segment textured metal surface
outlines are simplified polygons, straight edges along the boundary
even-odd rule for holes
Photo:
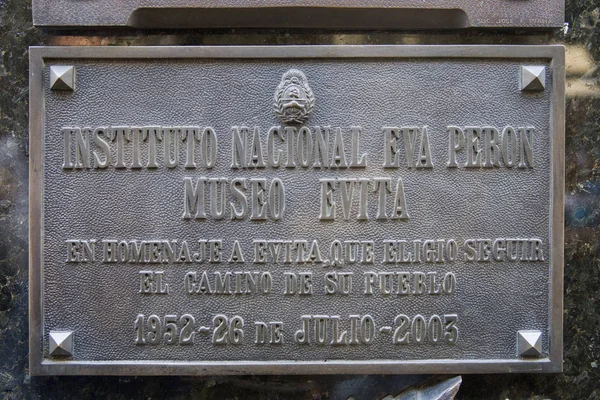
[[[266,0],[247,2],[232,0],[173,0],[157,2],[150,0],[99,0],[83,1],[61,0],[34,0],[33,5],[34,24],[40,26],[64,27],[83,26],[125,26],[145,28],[249,27],[303,27],[326,28],[451,29],[473,27],[521,27],[542,28],[561,27],[564,21],[564,2],[559,0],[489,0],[484,2],[441,0],[372,0],[368,1],[346,0]]]
[[[155,48],[32,48],[31,75],[30,327],[31,371],[36,374],[116,374],[275,373],[539,372],[560,371],[562,355],[562,253],[564,50],[559,46],[309,46],[305,47]],[[265,144],[268,128],[282,124],[273,108],[273,97],[287,70],[302,70],[316,100],[305,125],[341,127],[350,163],[350,127],[361,127],[360,154],[368,153],[366,168],[262,168],[232,169],[232,126],[258,126]],[[102,168],[65,168],[63,127],[127,126],[212,126],[219,142],[215,167],[185,169],[185,143],[181,143],[181,163],[172,169],[160,163],[157,169],[114,168],[119,156],[111,142],[113,164]],[[286,186],[285,214],[279,219],[230,221],[229,212],[224,219],[183,219],[185,178],[279,178]],[[460,168],[448,168],[448,126],[495,126],[501,131],[507,125],[536,127],[532,149],[536,168],[464,168],[465,152],[459,152]],[[409,219],[378,219],[378,193],[369,193],[368,221],[356,220],[358,188],[350,221],[343,220],[339,197],[337,220],[320,221],[321,178],[363,178],[392,178],[392,199],[398,177],[403,180]],[[255,240],[317,240],[325,257],[333,240],[374,240],[376,262],[333,267],[321,264],[253,263]],[[194,244],[199,239],[222,239],[224,263],[102,263],[102,240],[176,240]],[[397,296],[365,293],[364,272],[390,272],[456,274],[456,290],[451,294]],[[187,294],[183,285],[189,272],[269,271],[274,278],[270,294],[221,295]],[[348,330],[351,315],[371,316],[376,324],[372,342],[338,346],[297,343],[303,315],[315,316],[311,325],[322,316],[340,316],[343,330]],[[382,126],[427,126],[433,168],[384,168],[384,137]],[[487,262],[465,261],[464,245],[468,239],[533,238],[541,241],[544,261]],[[383,240],[454,240],[460,244],[456,261],[383,264]],[[459,334],[456,342],[393,344],[393,334],[404,313],[411,319],[456,315]],[[197,325],[194,345],[168,344],[168,337],[137,345],[134,324],[141,313],[143,325],[155,314],[164,326],[174,314],[181,329],[183,313],[193,315]],[[76,354],[69,360],[53,361],[48,355],[48,331],[74,330]],[[542,357],[531,360],[517,357],[517,331],[534,329],[543,332]],[[219,315],[244,319],[244,341],[238,345],[233,333],[226,344],[211,343],[214,326],[219,324]],[[50,91],[50,66],[74,65],[77,71],[76,92]],[[546,90],[529,94],[520,90],[520,70],[523,65],[546,66]],[[313,295],[284,295],[284,272],[314,272]],[[350,295],[325,295],[324,274],[330,272],[353,272],[355,280]],[[97,240],[95,262],[69,262],[66,241]],[[282,322],[283,344],[256,344],[256,322]],[[170,294],[151,294],[164,287],[159,283],[145,295],[141,271],[164,272]],[[239,241],[245,264],[228,263],[235,241]],[[123,155],[129,166],[133,157],[129,146]]]

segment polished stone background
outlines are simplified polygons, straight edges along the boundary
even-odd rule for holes
[[[424,33],[381,32],[275,31],[220,30],[184,32],[164,31],[43,32],[32,27],[29,0],[0,0],[0,397],[8,399],[37,398],[61,399],[66,398],[157,399],[161,398],[244,399],[379,399],[388,394],[397,394],[407,387],[422,382],[426,376],[258,376],[236,377],[28,377],[28,45],[164,45],[187,44],[205,45],[258,44],[482,44],[529,44],[564,43],[567,48],[566,158],[564,344],[564,373],[556,375],[465,375],[457,399],[600,399],[600,2],[596,0],[568,0],[566,5],[565,28],[552,32],[503,32],[483,31]]]

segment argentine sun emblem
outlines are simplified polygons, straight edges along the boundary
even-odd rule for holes
[[[275,102],[274,104],[276,113],[283,123],[290,124],[303,124],[307,119],[314,106],[315,98],[313,93],[307,82],[307,79],[303,72],[292,68],[283,75],[275,93]]]

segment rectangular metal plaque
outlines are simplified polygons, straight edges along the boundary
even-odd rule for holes
[[[228,0],[163,0],[159,2],[148,0],[90,0],[84,1],[62,0],[33,0],[33,21],[36,26],[61,27],[73,27],[108,26],[142,28],[200,28],[233,27],[310,28],[334,29],[339,28],[408,29],[446,29],[504,27],[545,28],[562,27],[564,22],[564,0],[488,0],[481,2],[470,0],[305,0],[270,0],[250,1]]]
[[[31,47],[30,84],[30,370],[32,374],[193,374],[558,372],[562,370],[562,311],[564,155],[564,48],[560,46],[296,46],[288,47]]]

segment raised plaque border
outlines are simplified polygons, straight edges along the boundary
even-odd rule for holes
[[[228,375],[251,374],[407,374],[517,373],[562,373],[564,234],[565,109],[565,48],[561,45],[503,46],[499,45],[353,45],[349,46],[207,46],[106,47],[98,46],[47,47],[30,47],[29,188],[29,375]],[[550,116],[552,130],[551,153],[551,219],[549,247],[551,251],[551,282],[549,304],[550,344],[548,358],[529,360],[504,359],[476,360],[376,360],[280,361],[204,361],[192,362],[170,361],[52,361],[43,358],[43,194],[44,93],[43,86],[43,69],[47,60],[56,59],[282,59],[362,58],[479,59],[542,59],[549,60],[553,75]]]

